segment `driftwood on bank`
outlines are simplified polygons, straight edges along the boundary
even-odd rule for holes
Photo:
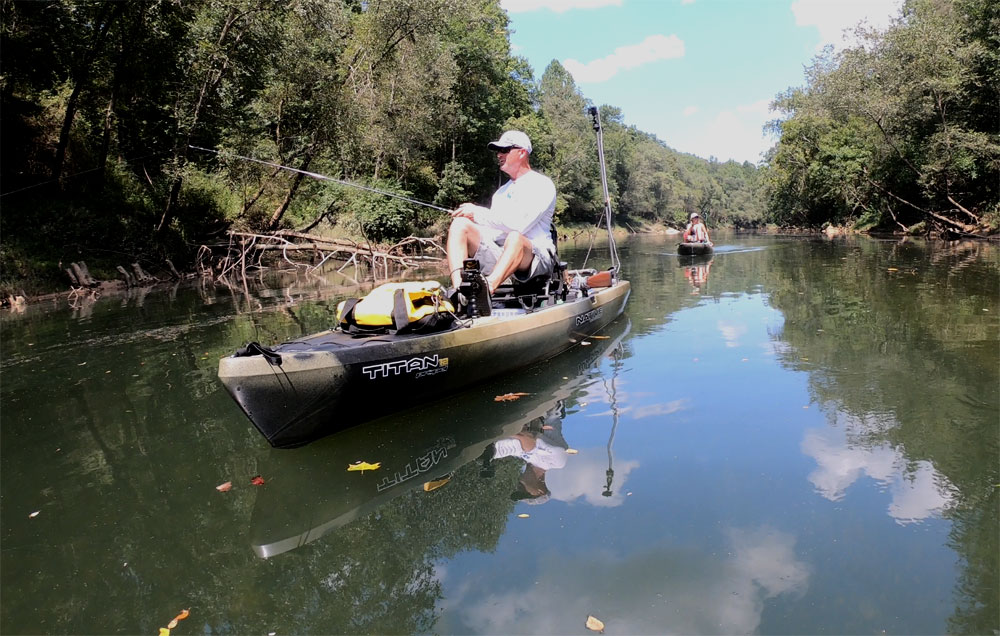
[[[264,257],[280,252],[280,259],[292,267],[313,271],[332,261],[342,262],[339,271],[351,266],[365,265],[388,278],[391,268],[409,268],[428,263],[441,261],[445,254],[444,248],[433,239],[411,236],[391,245],[376,245],[344,239],[331,238],[289,230],[280,230],[271,233],[229,232],[230,241],[225,254],[216,260],[215,267],[220,278],[236,273],[245,278],[246,270],[264,268]],[[207,254],[199,252],[199,264]]]

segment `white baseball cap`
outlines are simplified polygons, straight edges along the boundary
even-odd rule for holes
[[[496,151],[501,151],[508,150],[513,147],[521,148],[525,150],[530,154],[532,150],[532,146],[529,138],[525,133],[517,130],[510,130],[503,133],[498,141],[488,143],[488,149]]]

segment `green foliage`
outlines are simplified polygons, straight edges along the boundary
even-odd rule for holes
[[[412,219],[413,214],[411,205],[402,200],[364,191],[351,191],[343,193],[346,201],[345,207],[351,215],[352,220],[361,235],[367,240],[377,243],[383,243],[398,240],[412,233],[413,228]],[[408,198],[411,194],[387,183],[379,183],[374,186],[384,191],[389,191]]]
[[[507,128],[523,129],[533,140],[532,166],[556,181],[560,221],[593,223],[603,208],[595,138],[586,109],[590,105],[563,66],[554,61],[538,82],[526,60],[511,54],[508,19],[498,0],[471,3],[463,0],[344,0],[139,2],[5,1],[0,35],[4,58],[0,89],[4,140],[0,173],[5,193],[29,188],[4,200],[4,241],[48,263],[86,258],[112,265],[171,257],[180,267],[191,262],[199,245],[216,240],[230,227],[257,231],[309,226],[320,220],[343,224],[373,240],[388,240],[433,226],[440,213],[353,195],[299,173],[232,157],[242,155],[364,184],[388,183],[416,199],[451,206],[466,200],[486,202],[499,183],[496,158],[485,146]],[[602,106],[612,202],[624,221],[684,223],[689,212],[700,208],[715,224],[754,223],[754,166],[720,165],[676,153],[654,137],[625,125],[624,113],[612,106]],[[990,140],[955,136],[940,143],[966,140],[954,164],[979,171]],[[43,226],[55,240],[37,242],[28,230]],[[191,147],[217,148],[233,154],[213,155]],[[46,217],[33,225],[20,219],[35,218],[42,208]],[[949,174],[950,163],[933,174]]]
[[[786,116],[771,127],[782,136],[768,158],[766,182],[771,222],[816,225],[827,222],[898,228],[924,222],[941,231],[964,233],[989,232],[999,228],[992,213],[1000,197],[1000,115],[994,107],[1000,64],[997,48],[1000,8],[986,0],[951,2],[912,0],[905,4],[899,21],[883,33],[858,28],[861,44],[836,54],[828,50],[807,70],[808,86],[779,95],[773,105]]]

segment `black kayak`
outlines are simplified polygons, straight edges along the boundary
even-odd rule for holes
[[[567,289],[561,296],[536,309],[497,308],[488,316],[457,322],[448,330],[432,334],[358,335],[337,328],[268,348],[253,345],[220,360],[218,375],[228,392],[273,447],[294,447],[415,404],[438,398],[492,377],[543,361],[571,348],[621,315],[631,289],[628,281],[611,279],[607,287],[589,289],[585,286]]]
[[[680,255],[707,255],[713,253],[713,247],[710,243],[694,242],[683,242],[678,244],[677,253]]]
[[[553,360],[501,378],[493,379],[451,398],[413,408],[338,433],[300,449],[271,451],[261,459],[257,469],[267,480],[267,486],[258,490],[248,533],[252,549],[261,558],[271,557],[310,543],[404,495],[419,496],[437,488],[482,488],[482,479],[502,480],[503,470],[496,476],[485,450],[497,440],[549,423],[549,417],[563,418],[562,409],[576,403],[604,378],[599,367],[603,358],[618,352],[631,327],[626,317],[606,326],[590,345],[577,347]],[[505,501],[516,483],[491,483],[491,488],[503,492]],[[514,401],[495,401],[497,394],[530,392]],[[358,461],[379,465],[375,470],[347,470]],[[456,499],[478,507],[477,498],[465,496]],[[454,513],[467,518],[460,509]],[[453,474],[457,483],[448,483]],[[478,460],[479,466],[466,466]]]

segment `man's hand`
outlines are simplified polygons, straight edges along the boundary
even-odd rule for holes
[[[449,212],[452,217],[462,217],[470,219],[474,219],[476,205],[471,203],[463,203],[456,208],[456,209]]]

